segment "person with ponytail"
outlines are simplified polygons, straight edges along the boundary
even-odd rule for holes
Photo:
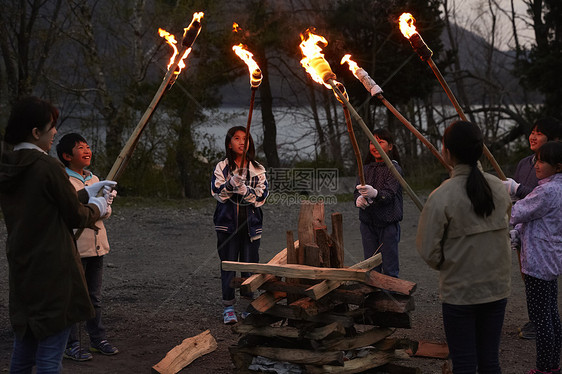
[[[430,194],[419,219],[416,243],[418,252],[425,262],[440,273],[439,287],[444,327],[453,367],[453,373],[501,373],[499,361],[499,346],[506,305],[511,285],[511,255],[509,237],[509,224],[511,199],[500,179],[483,171],[478,160],[483,152],[483,136],[477,125],[464,121],[456,121],[446,128],[443,138],[443,157],[453,168],[451,176]]]

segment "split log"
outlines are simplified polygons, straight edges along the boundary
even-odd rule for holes
[[[268,314],[277,317],[296,320],[302,320],[312,322],[327,324],[338,322],[345,328],[349,328],[353,326],[355,322],[352,316],[332,314],[333,313],[321,313],[314,316],[310,316],[303,312],[285,305],[277,304],[266,312]]]
[[[258,312],[263,313],[270,309],[272,307],[278,302],[286,297],[288,295],[284,292],[270,292],[266,291],[268,292],[263,293],[254,300],[250,304],[253,309]]]
[[[318,249],[318,265],[308,262],[305,264],[310,265],[324,267],[336,267],[336,266],[331,266],[331,248],[334,246],[333,241],[330,235],[325,228],[316,228],[314,232],[315,234],[315,238]],[[337,266],[339,269],[343,266]]]
[[[320,366],[306,365],[307,373],[314,374],[324,374],[328,373],[337,374],[349,374],[360,373],[369,369],[382,366],[390,362],[393,356],[392,353],[375,351],[362,358],[356,358],[345,362],[343,366],[336,366],[326,365]]]
[[[366,285],[357,283],[352,285],[349,289],[341,287],[334,290],[330,295],[330,299],[336,302],[357,305],[363,304],[369,294],[381,292],[380,289]],[[288,294],[301,295],[301,297],[305,295],[305,291],[309,289],[310,285],[299,283],[289,283],[276,280],[265,282],[258,288],[261,290],[276,292],[285,292]],[[235,277],[232,284],[234,288],[239,287],[245,278]]]
[[[319,283],[309,288],[306,292],[307,296],[311,297],[312,299],[317,300],[321,298],[333,290],[339,287],[343,283],[339,281],[328,280]],[[369,270],[381,264],[382,262],[382,255],[379,253],[363,261],[353,265],[348,269],[358,269]]]
[[[309,244],[315,244],[314,228],[326,228],[324,220],[324,203],[312,203],[308,201],[302,201],[300,209],[298,223],[298,237],[299,241],[303,246]],[[305,262],[304,254],[300,250],[299,253],[298,264],[304,264]]]
[[[254,274],[245,280],[241,286],[241,291],[244,293],[250,293],[254,292],[258,289],[260,285],[270,280],[274,280],[275,276],[268,274]],[[271,259],[268,263],[271,264],[284,264],[288,263],[289,252],[289,246],[281,251]],[[297,239],[293,244],[291,248],[293,253],[295,247],[298,247],[299,243]]]
[[[413,282],[397,278],[391,277],[387,275],[381,274],[375,271],[370,271],[367,276],[367,281],[365,282],[369,285],[389,291],[393,292],[397,292],[406,295],[411,295],[415,290],[417,285]]]
[[[443,359],[447,359],[449,356],[449,349],[447,343],[439,343],[424,341],[418,341],[417,348],[414,352],[412,349],[406,351],[410,356],[423,357]]]
[[[153,371],[162,374],[173,374],[177,373],[196,359],[215,350],[217,347],[217,342],[210,333],[210,330],[207,330],[197,336],[186,339],[179,345],[170,350],[162,360],[152,367]]]
[[[331,267],[339,268],[344,266],[344,253],[343,230],[343,218],[341,213],[332,213],[331,218],[332,228],[332,232],[331,236],[333,241],[333,245],[331,248],[330,263]]]
[[[295,264],[276,264],[278,265],[269,264],[251,263],[231,261],[222,261],[222,269],[228,271],[233,271],[250,272],[264,274],[272,274],[278,276],[282,276],[294,278],[317,279],[322,279],[344,281],[355,281],[366,282],[367,278],[367,269],[343,268],[324,268]]]
[[[381,371],[382,371],[389,374],[420,374],[422,373],[420,368],[414,367],[409,367],[400,365],[393,363],[389,363],[380,367]]]
[[[384,339],[392,334],[395,330],[388,328],[383,328],[375,327],[371,329],[352,337],[338,338],[325,340],[320,343],[323,348],[327,350],[349,350],[367,346],[374,344]]]
[[[321,340],[331,336],[337,335],[342,336],[345,334],[345,328],[339,323],[335,322],[325,326],[316,328],[309,331],[289,326],[277,327],[266,326],[262,327],[257,327],[245,324],[237,324],[233,326],[232,330],[237,333],[242,334],[256,335],[268,337],[276,337],[301,339],[303,338],[313,340]]]
[[[389,312],[402,313],[414,310],[415,308],[413,297],[399,294],[394,294],[382,291],[378,291],[370,294],[366,299],[364,305],[374,311],[381,312]]]
[[[344,355],[342,351],[326,352],[316,352],[300,349],[294,349],[254,346],[256,347],[241,347],[236,349],[240,352],[247,353],[256,356],[263,356],[274,360],[290,362],[297,364],[328,365],[343,365],[344,361]]]

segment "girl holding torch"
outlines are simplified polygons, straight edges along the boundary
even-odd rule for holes
[[[259,262],[259,250],[262,227],[263,215],[260,207],[264,204],[269,192],[265,168],[255,160],[255,150],[253,140],[250,134],[247,143],[247,148],[245,152],[246,128],[242,126],[236,126],[228,130],[225,140],[225,146],[226,158],[218,163],[215,168],[211,183],[211,194],[218,201],[214,215],[214,222],[217,235],[217,243],[218,253],[221,261]],[[235,275],[235,271],[225,271],[221,269],[222,300],[224,308],[223,315],[224,324],[232,324],[238,322],[234,309],[235,299],[235,289],[231,287],[231,282]],[[246,273],[242,273],[243,278],[250,275]],[[250,297],[253,295],[242,295]]]
[[[439,290],[442,303],[443,322],[454,373],[501,373],[499,361],[499,346],[507,299],[510,293],[511,279],[511,254],[509,240],[509,217],[511,201],[500,179],[481,170],[479,159],[483,152],[483,136],[478,127],[470,122],[458,121],[451,124],[445,131],[443,138],[443,157],[453,168],[451,176],[430,194],[419,219],[416,243],[418,252],[427,264],[440,272]]]
[[[562,218],[560,214],[562,207],[562,142],[552,141],[545,144],[538,150],[535,169],[539,184],[532,192],[513,206],[511,221],[521,232],[521,270],[524,275],[524,280],[529,317],[536,327],[536,369],[530,371],[529,374],[545,374],[560,373],[560,351],[562,344],[562,330],[558,308],[558,277],[562,272]]]
[[[400,222],[403,216],[403,201],[402,188],[400,184],[383,161],[382,157],[371,142],[370,152],[365,158],[364,165],[365,185],[357,184],[355,192],[356,205],[359,209],[360,229],[365,259],[370,258],[380,248],[383,263],[374,269],[379,272],[394,277],[398,277],[399,267],[398,245],[400,238]],[[372,133],[384,151],[391,159],[398,172],[402,175],[402,170],[398,164],[399,156],[391,134],[387,129],[377,129]]]

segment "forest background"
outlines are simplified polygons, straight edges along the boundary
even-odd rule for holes
[[[300,65],[299,34],[312,27],[329,41],[324,52],[338,78],[346,87],[352,104],[370,128],[388,127],[395,136],[406,178],[416,188],[435,188],[446,171],[431,153],[377,100],[372,97],[339,61],[347,52],[383,88],[385,97],[439,150],[442,131],[457,116],[427,64],[419,59],[399,30],[397,20],[401,12],[413,13],[418,31],[434,53],[433,59],[444,75],[469,119],[482,127],[487,145],[509,177],[517,160],[529,153],[526,138],[535,119],[548,115],[562,119],[562,3],[558,0],[482,0],[466,2],[449,0],[288,0],[284,1],[262,0],[128,0],[2,0],[0,19],[0,127],[3,131],[13,101],[30,94],[49,100],[62,110],[58,137],[77,130],[88,139],[95,156],[91,169],[104,178],[165,76],[171,49],[158,34],[159,26],[180,38],[195,12],[203,11],[202,29],[187,60],[187,67],[163,98],[143,135],[119,184],[120,196],[158,196],[164,198],[197,198],[209,196],[209,180],[215,163],[224,156],[224,137],[228,127],[246,124],[250,94],[247,68],[230,47],[241,42],[248,46],[264,75],[258,91],[252,125],[259,160],[270,170],[323,169],[338,170],[340,176],[355,176],[356,166],[341,106],[331,91],[311,80]],[[356,130],[363,156],[368,152],[368,139]],[[243,31],[233,33],[233,22],[238,23]],[[492,168],[483,160],[486,170]]]

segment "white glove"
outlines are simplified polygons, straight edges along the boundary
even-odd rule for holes
[[[514,198],[516,194],[518,188],[520,184],[508,177],[506,181],[502,181],[503,184],[511,198]]]
[[[378,191],[370,185],[357,185],[356,188],[358,190],[362,197],[363,197],[367,200],[374,200],[378,194]]]
[[[357,207],[364,210],[365,209],[369,206],[369,204],[366,199],[362,196],[360,194],[356,200],[356,207]]]
[[[103,196],[106,200],[108,205],[111,205],[113,201],[117,194],[117,192],[116,190],[112,190],[111,187],[107,186],[103,188]]]
[[[88,204],[93,204],[97,206],[100,212],[100,217],[106,216],[107,212],[107,206],[108,208],[107,200],[103,197],[90,197]]]
[[[107,207],[107,211],[105,215],[100,218],[104,220],[110,217],[112,213],[112,210],[111,205],[108,205]]]
[[[100,190],[103,188],[107,187],[111,188],[115,186],[116,186],[117,182],[113,181],[101,181],[85,187],[84,189],[87,191],[89,198],[96,197]]]
[[[234,192],[241,195],[245,195],[247,191],[247,187],[245,184],[245,177],[240,175],[236,173],[230,178],[230,182],[233,187],[233,192]]]

